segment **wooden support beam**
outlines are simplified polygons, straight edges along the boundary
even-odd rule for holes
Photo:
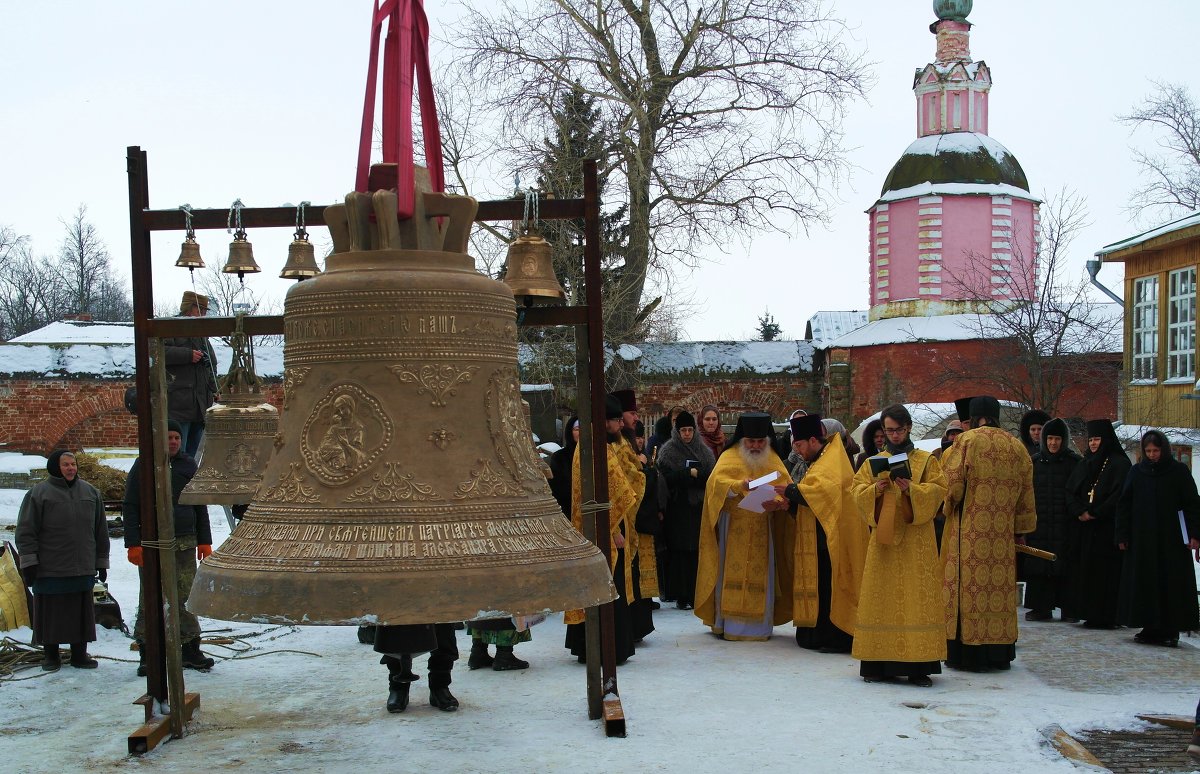
[[[153,749],[171,734],[170,716],[156,714],[154,707],[155,700],[147,693],[132,703],[142,705],[145,712],[145,722],[127,738],[128,750],[129,755],[141,755]],[[194,692],[185,694],[182,710],[182,716],[185,723],[190,721],[200,705],[200,695]]]

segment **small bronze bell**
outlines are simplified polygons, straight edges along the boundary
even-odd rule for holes
[[[200,254],[200,248],[193,235],[189,234],[183,242],[180,255],[176,262],[175,266],[181,268],[187,268],[191,271],[204,268],[205,264]]]
[[[232,340],[233,355],[229,372],[220,383],[221,402],[213,405],[206,411],[204,452],[198,471],[180,494],[180,504],[248,504],[258,489],[278,431],[278,411],[262,396],[262,382],[254,372],[253,349],[249,338],[242,330],[243,315],[238,315],[236,328]]]
[[[504,280],[520,303],[523,299],[525,306],[565,301],[566,294],[554,273],[551,246],[538,232],[531,230],[511,242],[508,249]]]
[[[307,239],[307,235],[302,232],[298,232],[289,247],[287,261],[279,276],[283,279],[289,279],[302,280],[313,277],[320,273],[315,257],[315,248]]]
[[[257,273],[261,271],[254,258],[251,243],[247,241],[245,231],[241,230],[235,232],[235,239],[230,243],[227,261],[222,269],[223,273],[231,274],[236,273],[241,280],[246,273]]]

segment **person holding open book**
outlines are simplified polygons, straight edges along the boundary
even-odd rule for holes
[[[775,626],[792,618],[792,589],[790,567],[792,532],[786,501],[778,497],[771,483],[788,481],[788,471],[772,447],[774,433],[769,414],[750,411],[740,417],[732,440],[719,458],[707,482],[700,534],[694,613],[719,636],[727,640],[768,640]]]
[[[1118,547],[1125,554],[1118,608],[1119,622],[1127,626],[1143,628],[1133,639],[1142,644],[1177,647],[1180,631],[1194,631],[1200,627],[1193,558],[1200,560],[1200,503],[1195,482],[1188,467],[1172,457],[1169,443],[1162,431],[1150,430],[1141,439],[1142,458],[1128,473],[1117,509],[1115,530]]]
[[[861,587],[852,656],[861,661],[860,674],[866,682],[881,682],[904,677],[914,686],[931,687],[931,674],[941,674],[940,662],[946,658],[947,648],[941,590],[941,569],[932,521],[947,493],[947,483],[938,460],[929,453],[915,448],[909,437],[913,421],[905,406],[897,404],[886,407],[881,415],[886,447],[860,467],[851,486],[859,517],[872,529]]]
[[[787,499],[796,519],[794,560],[793,613],[797,645],[827,653],[849,653],[852,645],[858,611],[859,593],[869,538],[866,526],[858,516],[850,490],[854,473],[839,433],[827,433],[828,428],[819,415],[810,414],[791,419],[792,449],[808,463],[808,470],[800,483],[777,487],[777,491]]]

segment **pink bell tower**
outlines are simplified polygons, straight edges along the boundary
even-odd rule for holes
[[[1025,174],[1015,156],[988,135],[990,70],[984,62],[970,59],[970,0],[933,0],[937,20],[929,28],[936,36],[935,60],[916,71],[914,79],[917,139],[908,147],[886,177],[879,200],[868,210],[870,226],[870,319],[986,311],[995,304],[1034,299],[1036,292],[1036,245],[1039,200],[1031,195]]]

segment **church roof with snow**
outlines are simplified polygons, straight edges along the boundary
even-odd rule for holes
[[[1025,173],[1014,155],[1001,144],[987,135],[976,132],[954,132],[921,137],[912,143],[889,172],[882,187],[881,197],[890,198],[889,194],[925,184],[963,183],[968,184],[1009,187],[1028,199],[1029,186]]]

